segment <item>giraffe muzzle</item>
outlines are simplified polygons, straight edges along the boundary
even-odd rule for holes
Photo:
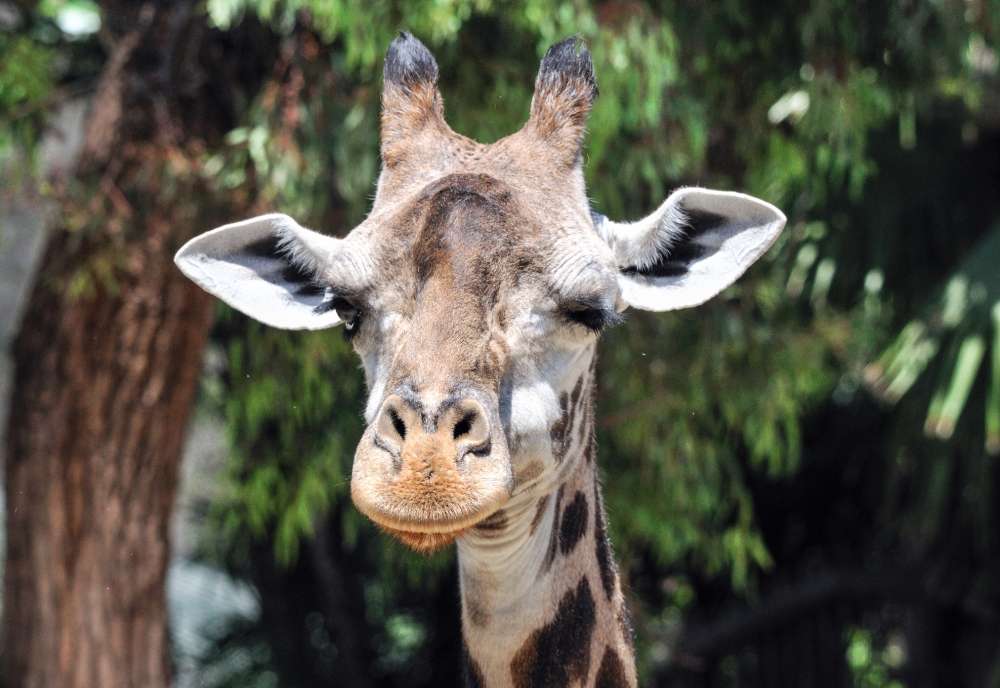
[[[495,410],[491,413],[479,400],[468,397],[447,399],[430,411],[412,395],[391,394],[385,400],[375,420],[366,431],[356,453],[351,485],[352,497],[358,508],[382,528],[416,549],[431,550],[449,543],[456,537],[493,513],[509,499],[513,486],[510,457],[498,415]]]

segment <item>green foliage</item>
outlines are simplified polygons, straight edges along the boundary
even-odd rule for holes
[[[22,180],[20,176],[30,168],[22,159],[31,160],[40,134],[54,85],[51,66],[55,50],[50,43],[41,41],[29,32],[28,17],[18,17],[18,23],[8,27],[0,25],[0,159],[7,158],[3,175],[16,184]]]
[[[48,77],[51,59],[51,51],[27,37],[15,35],[4,39],[0,47],[0,106],[8,116],[26,115],[40,109],[45,103],[51,87]]]
[[[347,498],[350,463],[362,430],[363,384],[352,349],[340,338],[312,332],[290,333],[268,328],[227,310],[220,325],[242,333],[229,339],[228,396],[225,409],[233,455],[229,485],[217,503],[218,515],[233,542],[250,535],[261,537],[273,526],[277,559],[287,564],[295,557],[300,537],[311,535],[315,516],[326,511],[334,500]],[[351,519],[351,527],[357,530],[361,520]]]
[[[810,404],[831,390],[832,370],[822,362],[833,355],[816,333],[785,332],[753,312],[754,300],[748,290],[733,290],[724,307],[690,314],[649,315],[637,313],[602,343],[599,367],[602,466],[609,476],[606,491],[614,542],[634,547],[645,542],[665,566],[689,559],[712,575],[729,569],[734,586],[745,587],[750,566],[767,566],[771,560],[753,525],[753,504],[744,483],[740,457],[744,452],[751,466],[777,476],[794,471],[799,458],[799,418]]]
[[[863,628],[853,627],[848,634],[848,644],[846,652],[846,660],[852,674],[854,688],[904,688],[904,683],[891,677],[892,671],[900,668],[906,660],[906,653],[900,633],[891,634],[882,649],[877,649],[871,632]]]

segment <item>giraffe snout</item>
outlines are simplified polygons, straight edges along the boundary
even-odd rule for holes
[[[431,549],[449,543],[464,531],[492,514],[509,499],[513,486],[512,470],[509,453],[497,412],[477,399],[449,397],[439,404],[430,404],[411,394],[391,394],[386,399],[358,447],[352,474],[351,491],[355,505],[381,527],[417,549]]]
[[[447,470],[450,466],[466,460],[469,454],[488,454],[491,448],[491,425],[486,411],[478,401],[468,398],[450,402],[443,409],[429,418],[398,395],[391,395],[384,403],[375,423],[374,440],[397,458],[399,470],[417,467],[426,472],[431,480],[436,469]]]

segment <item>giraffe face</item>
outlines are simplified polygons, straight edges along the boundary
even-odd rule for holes
[[[404,207],[384,213],[358,236],[368,241],[367,255],[377,254],[372,283],[340,287],[334,267],[327,281],[346,303],[345,314],[352,317],[352,340],[364,364],[371,392],[366,414],[368,426],[356,452],[351,493],[358,507],[377,523],[415,547],[430,548],[446,542],[494,512],[512,495],[524,446],[544,444],[560,415],[559,384],[594,342],[601,329],[619,320],[617,268],[608,246],[595,233],[584,198],[575,212],[562,212],[553,232],[541,216],[524,210],[523,190],[488,173],[453,172],[427,184]]]
[[[290,329],[318,329],[342,324],[363,362],[369,389],[365,432],[356,451],[350,490],[356,506],[384,529],[420,550],[442,546],[496,512],[524,484],[553,490],[560,451],[557,440],[570,395],[575,406],[582,391],[571,388],[592,359],[596,338],[628,305],[663,311],[698,304],[727,286],[771,244],[785,221],[774,207],[743,195],[688,189],[674,193],[654,214],[633,224],[617,224],[590,212],[582,171],[581,141],[596,89],[589,53],[571,38],[552,47],[542,61],[528,122],[519,133],[485,146],[453,133],[445,122],[433,56],[415,39],[404,34],[392,44],[386,58],[382,124],[382,170],[371,215],[342,240],[305,230],[283,215],[270,215],[214,230],[189,242],[175,258],[184,273],[238,309],[266,323]]]

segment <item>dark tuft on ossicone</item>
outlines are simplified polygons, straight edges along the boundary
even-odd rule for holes
[[[536,86],[536,90],[540,87],[554,88],[560,90],[566,87],[568,82],[573,82],[578,86],[582,86],[588,91],[591,102],[598,94],[591,55],[579,36],[572,36],[551,46],[547,51],[541,63]]]
[[[383,76],[385,81],[394,83],[407,88],[419,83],[425,83],[436,84],[438,77],[438,67],[434,58],[428,49],[417,39],[408,33],[401,31],[399,36],[391,43],[386,55]]]

